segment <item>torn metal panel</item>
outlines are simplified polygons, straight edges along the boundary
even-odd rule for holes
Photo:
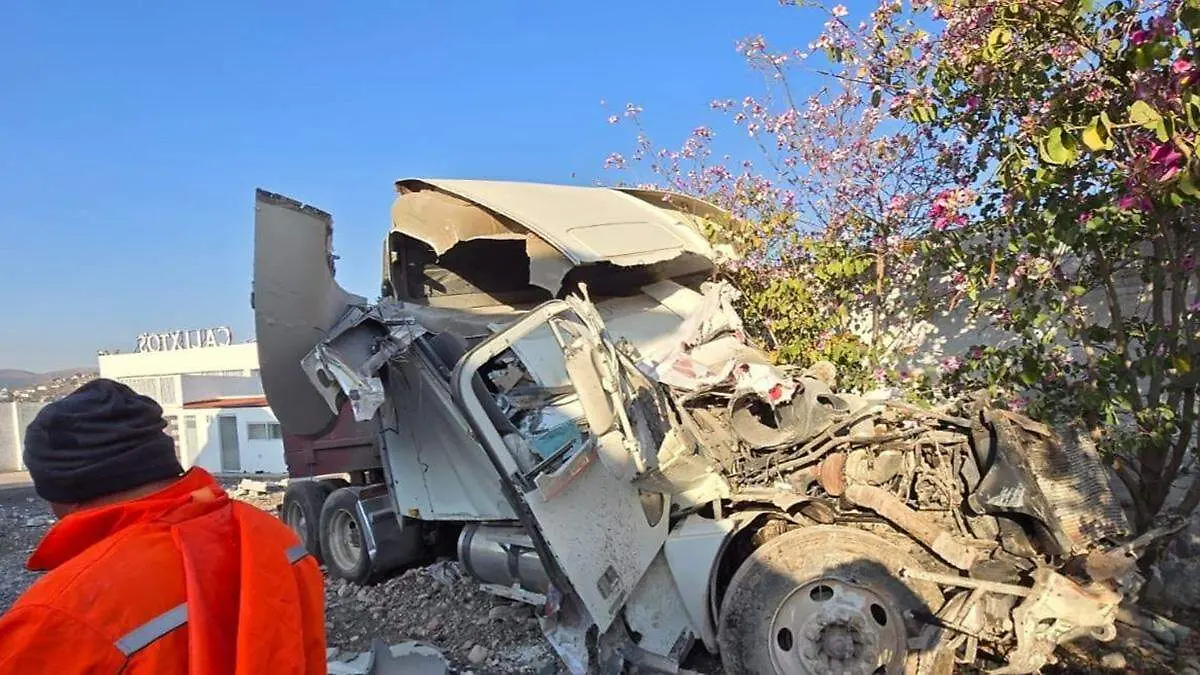
[[[331,411],[337,412],[337,389],[349,399],[356,421],[370,420],[385,400],[385,392],[381,381],[376,374],[387,362],[407,352],[414,340],[424,334],[426,330],[398,304],[386,303],[368,308],[355,307],[348,311],[333,329],[331,337],[320,343],[300,362],[314,389],[322,395]]]
[[[258,190],[255,200],[254,270],[252,304],[254,308],[258,353],[263,388],[275,414],[291,435],[316,435],[330,428],[336,419],[336,409],[331,411],[319,392],[309,386],[301,361],[326,335],[328,331],[351,306],[363,304],[367,301],[342,289],[335,281],[332,248],[332,217],[327,213],[280,195]]]
[[[526,233],[518,224],[504,220],[470,202],[447,193],[433,190],[426,190],[404,194],[395,200],[391,209],[392,229],[427,243],[439,257],[459,242],[480,239],[526,239]]]
[[[471,202],[510,219],[538,235],[576,265],[600,262],[610,262],[621,266],[653,264],[691,253],[712,261],[715,255],[701,233],[679,216],[679,210],[659,207],[613,189],[496,181],[426,179],[397,180],[397,188],[403,194],[429,186]]]

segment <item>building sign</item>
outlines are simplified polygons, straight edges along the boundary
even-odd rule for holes
[[[225,346],[232,344],[233,338],[231,329],[227,327],[212,328],[158,333],[144,333],[137,336],[137,353],[175,351],[195,348]]]

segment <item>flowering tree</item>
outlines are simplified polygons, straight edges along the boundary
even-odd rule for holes
[[[820,58],[824,85],[800,99],[793,90],[792,75],[808,66],[811,50],[773,51],[760,36],[744,40],[737,49],[752,67],[764,75],[764,92],[739,100],[714,100],[710,107],[726,116],[731,128],[747,135],[758,149],[757,157],[733,163],[728,155],[717,158],[714,145],[717,134],[710,126],[698,126],[678,149],[656,148],[640,126],[641,109],[631,104],[608,121],[637,126],[637,145],[629,157],[612,154],[605,165],[631,174],[643,170],[655,184],[713,200],[737,217],[709,233],[730,255],[721,272],[744,291],[743,313],[768,347],[783,361],[831,360],[840,366],[844,385],[864,384],[872,375],[881,378],[896,358],[879,319],[902,299],[897,289],[916,286],[926,268],[916,265],[920,234],[930,227],[945,228],[962,219],[961,209],[972,200],[971,191],[962,187],[961,143],[949,143],[912,120],[900,120],[879,107],[879,90],[858,76],[872,55],[863,50],[865,24],[854,30],[845,21],[847,11],[840,5],[826,11],[826,30],[810,49],[838,49],[839,61]]]
[[[899,291],[937,270],[949,283],[949,291],[926,299],[941,310],[966,302],[981,320],[1011,337],[944,360],[943,386],[980,387],[1045,419],[1086,424],[1134,495],[1140,528],[1150,526],[1195,445],[1200,375],[1200,303],[1196,302],[1200,166],[1196,157],[1200,112],[1196,40],[1200,27],[1200,0],[945,0],[885,0],[863,21],[855,24],[841,5],[823,10],[828,20],[808,51],[773,52],[757,37],[740,46],[744,56],[767,75],[765,95],[713,103],[759,143],[756,162],[713,161],[713,130],[699,127],[678,151],[658,149],[642,134],[630,159],[613,158],[621,167],[646,167],[659,184],[714,199],[745,219],[712,234],[741,254],[726,272],[748,292],[747,309],[783,358],[815,358],[832,349],[836,361],[884,374],[889,363],[878,320],[912,299]],[[856,349],[836,350],[855,333],[838,308],[865,302],[878,322]],[[824,77],[821,89],[800,99],[789,85],[789,68],[804,67]],[[1179,508],[1188,513],[1200,502],[1200,481],[1192,481]],[[793,308],[820,318],[795,321]],[[640,110],[626,111],[635,124]]]
[[[1200,355],[1200,305],[1196,304],[1197,191],[1194,155],[1200,108],[1194,73],[1196,31],[1200,30],[1200,5],[1194,1],[1137,2],[1117,1],[1096,8],[1088,2],[982,2],[939,9],[944,28],[925,71],[881,67],[879,81],[888,91],[923,91],[909,109],[941,133],[960,133],[969,139],[967,157],[979,195],[970,226],[946,231],[937,249],[990,320],[1019,338],[1006,347],[979,347],[965,363],[958,381],[1014,391],[1041,417],[1086,423],[1093,437],[1109,452],[1136,501],[1139,526],[1146,527],[1161,508],[1193,444],[1198,410],[1192,360]],[[1193,481],[1180,508],[1189,513],[1200,500],[1200,482]]]

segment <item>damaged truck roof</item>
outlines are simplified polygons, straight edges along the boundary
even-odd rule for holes
[[[621,266],[651,265],[691,255],[695,262],[693,272],[709,271],[716,254],[701,233],[702,221],[724,217],[720,210],[692,198],[656,190],[569,186],[500,181],[421,179],[397,180],[398,195],[391,210],[392,230],[426,243],[440,256],[460,242],[482,239],[525,239],[530,265],[528,282],[556,294],[571,268],[605,262]]]

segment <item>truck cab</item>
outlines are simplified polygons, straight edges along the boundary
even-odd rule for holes
[[[734,307],[738,291],[714,278],[719,257],[705,237],[731,216],[700,200],[659,191],[463,180],[401,179],[385,239],[379,301],[370,302],[336,284],[331,216],[278,194],[259,191],[256,201],[254,303],[264,391],[282,425],[291,480],[282,514],[332,575],[364,584],[438,554],[453,554],[487,591],[537,606],[544,634],[572,672],[674,671],[697,643],[735,673],[950,673],[957,663],[992,662],[1008,673],[1036,672],[1060,643],[1084,635],[1111,639],[1118,603],[1141,583],[1125,546],[1128,528],[1087,439],[1061,438],[1039,423],[980,403],[921,409],[882,392],[839,393],[829,368],[779,367],[751,344]]]

